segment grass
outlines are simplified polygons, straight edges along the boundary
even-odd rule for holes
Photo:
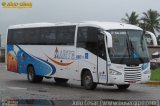
[[[156,81],[160,81],[160,68],[158,68],[156,69],[151,71],[151,80]]]

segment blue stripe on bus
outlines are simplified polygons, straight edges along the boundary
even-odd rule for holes
[[[45,76],[49,76],[53,75],[56,71],[56,68],[50,63],[37,57],[30,55],[27,53],[17,45],[8,45],[7,48],[7,53],[12,51],[15,52],[17,61],[18,63],[18,72],[21,73],[27,73],[27,65],[29,64],[33,64],[33,67],[34,65],[36,75]],[[13,50],[16,48],[13,47],[17,47],[16,49],[18,49],[17,51]]]
[[[36,58],[48,64],[52,67],[52,70],[54,70],[55,70],[55,71],[52,71],[52,72],[51,76],[52,75],[56,72],[56,70],[56,68],[55,68],[53,64],[49,63],[49,62],[39,58],[34,56]]]

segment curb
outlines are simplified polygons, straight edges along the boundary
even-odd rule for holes
[[[160,85],[160,81],[150,81],[145,83],[144,84],[156,85]]]

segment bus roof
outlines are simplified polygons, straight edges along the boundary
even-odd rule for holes
[[[92,26],[99,27],[105,30],[109,30],[120,29],[129,29],[142,30],[141,28],[134,25],[122,23],[116,22],[105,22],[91,21],[85,21],[87,22],[83,22],[78,25],[81,26]]]
[[[43,27],[54,26],[56,24],[52,23],[30,23],[28,24],[23,24],[13,25],[8,28],[9,29],[13,29],[26,28],[30,28],[39,27]]]
[[[23,24],[13,25],[8,28],[9,29],[15,29],[26,28],[30,28],[43,27],[47,27],[58,26],[62,26],[73,25],[77,25],[74,23],[65,22],[51,23],[44,22],[42,23],[35,23]]]
[[[122,29],[129,29],[142,30],[141,28],[134,25],[127,24],[123,23],[113,22],[107,22],[91,21],[83,21],[85,22],[75,23],[62,22],[58,23],[38,23],[24,24],[14,25],[9,27],[9,29],[13,29],[26,28],[42,27],[46,27],[59,26],[75,25],[82,26],[90,26],[102,28],[102,29],[107,30]]]

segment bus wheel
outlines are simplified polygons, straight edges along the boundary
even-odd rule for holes
[[[67,83],[68,79],[58,78],[54,78],[55,82],[58,83]]]
[[[91,71],[85,71],[82,76],[82,84],[84,88],[88,90],[92,90],[96,88],[97,86],[97,84],[93,82],[93,78],[90,72]]]
[[[122,85],[117,85],[118,89],[123,90],[127,89],[128,87],[129,89],[130,84],[126,84]]]
[[[34,82],[34,83],[38,82],[42,82],[43,78],[42,76],[36,76],[35,73],[33,66],[29,66],[27,72],[27,78],[29,82]]]

